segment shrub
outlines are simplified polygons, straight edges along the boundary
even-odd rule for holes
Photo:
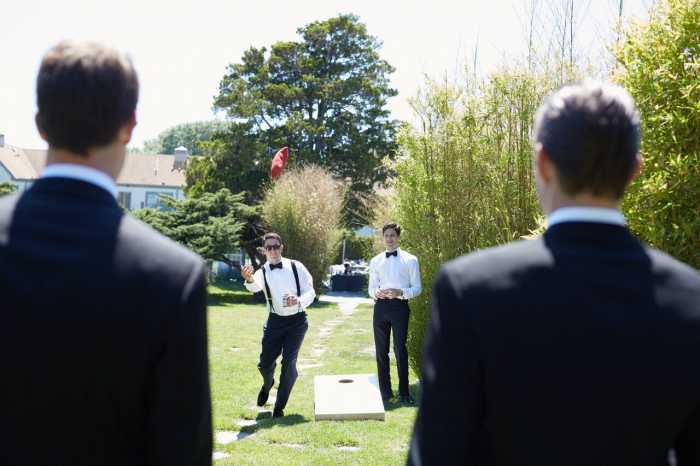
[[[634,97],[640,112],[642,121],[642,141],[641,148],[644,164],[640,177],[631,184],[623,203],[623,209],[633,232],[646,242],[665,251],[695,267],[700,269],[700,84],[700,3],[696,0],[664,0],[652,11],[650,21],[645,24],[634,24],[627,28],[615,52],[620,67],[615,77]]]
[[[13,193],[17,190],[17,186],[11,182],[7,181],[5,182],[0,182],[0,196],[1,196]]]
[[[262,205],[263,217],[270,231],[274,231],[280,234],[285,245],[284,256],[301,261],[312,275],[317,293],[321,290],[321,285],[334,254],[340,232],[339,227],[344,194],[342,184],[334,179],[330,173],[322,168],[314,166],[290,169],[274,182],[266,193]]]
[[[232,252],[238,245],[245,218],[252,214],[253,209],[242,202],[245,193],[232,194],[228,189],[224,188],[214,193],[206,193],[200,197],[177,200],[165,196],[161,198],[166,210],[145,208],[133,212],[133,216],[146,223],[156,230],[198,254],[210,263],[215,260],[231,264],[225,255]]]

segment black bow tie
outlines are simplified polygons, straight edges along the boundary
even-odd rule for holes
[[[282,262],[280,262],[276,264],[269,263],[271,264],[269,266],[271,271],[275,269],[279,269],[282,270],[283,266]]]
[[[397,257],[398,256],[398,252],[399,251],[395,250],[392,252],[386,252],[386,258],[393,256]]]

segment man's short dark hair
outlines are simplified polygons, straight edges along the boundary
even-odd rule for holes
[[[281,237],[279,234],[273,232],[269,232],[264,235],[263,240],[264,244],[267,240],[272,239],[276,240],[281,244],[283,244]]]
[[[138,97],[139,87],[137,75],[129,58],[114,49],[90,42],[62,42],[49,50],[43,58],[37,78],[37,102],[38,108],[37,125],[51,147],[66,150],[86,156],[89,148],[104,146],[113,142],[119,130],[127,123],[134,113]]]
[[[392,229],[396,232],[397,236],[401,236],[401,227],[399,224],[395,223],[386,223],[382,228],[382,234],[384,234],[386,230],[391,229]]]
[[[540,108],[535,118],[534,135],[535,142],[539,143],[552,161],[559,177],[564,194],[573,195],[583,192],[621,198],[632,174],[639,149],[640,135],[639,117],[632,98],[624,89],[616,85],[593,82],[565,86],[549,97]]]

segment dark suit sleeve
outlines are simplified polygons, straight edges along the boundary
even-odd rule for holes
[[[206,275],[203,263],[198,262],[191,272],[182,295],[180,309],[172,314],[164,350],[156,365],[151,402],[150,435],[150,465],[210,466],[212,462],[212,443],[211,406],[208,368],[206,296]]]
[[[475,443],[480,406],[480,390],[478,358],[474,331],[467,322],[468,310],[462,300],[458,298],[449,276],[443,267],[434,287],[432,313],[426,337],[426,345],[423,357],[421,388],[422,394],[412,438],[408,461],[408,465],[475,465]]]
[[[686,424],[684,429],[678,438],[674,447],[678,466],[700,466],[700,408],[698,408],[691,416]]]

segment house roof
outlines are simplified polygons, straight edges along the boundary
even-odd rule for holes
[[[153,155],[127,154],[123,168],[116,181],[118,185],[166,186],[171,187],[185,187],[185,170],[175,168],[175,156],[163,154]],[[0,162],[16,180],[32,180],[38,178],[46,163],[46,150],[24,149],[6,145],[0,148]]]
[[[124,166],[117,180],[117,184],[128,184],[154,186],[171,186],[184,187],[185,183],[185,170],[174,168],[175,162],[175,156],[162,154],[154,155],[149,155],[127,154]]]
[[[5,146],[0,147],[0,162],[15,179],[21,179],[25,180],[30,179],[36,179],[38,176],[38,172],[31,162],[29,158],[24,150],[13,146],[3,145]]]

